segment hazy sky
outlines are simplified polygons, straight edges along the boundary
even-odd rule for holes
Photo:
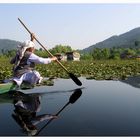
[[[15,3],[9,4],[4,4],[0,3],[0,37],[1,39],[5,38],[19,41],[23,41],[30,38],[27,32],[17,20],[18,17],[22,19],[25,24],[29,27],[30,30],[36,34],[36,36],[42,44],[46,45],[46,47],[51,48],[58,44],[66,45],[70,45],[74,49],[81,49],[89,47],[89,46],[104,40],[113,35],[118,35],[126,32],[132,29],[140,26],[140,4],[131,4],[133,3],[125,4],[94,4],[96,3],[88,4],[60,4],[62,3],[57,4],[53,3],[53,4],[48,3],[42,4],[13,4]]]

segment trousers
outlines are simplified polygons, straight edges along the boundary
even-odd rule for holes
[[[39,83],[40,83],[43,78],[41,77],[39,72],[35,70],[31,71],[28,72],[23,74],[20,78],[16,77],[13,78],[13,81],[15,81],[19,87],[21,85],[23,81],[27,82],[33,85]]]

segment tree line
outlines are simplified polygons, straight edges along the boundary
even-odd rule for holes
[[[89,59],[100,60],[115,59],[122,59],[135,58],[139,56],[140,56],[140,48],[122,48],[114,47],[112,48],[95,48],[91,51],[88,53],[81,53],[81,59]]]
[[[75,51],[70,47],[72,46],[67,45],[63,45],[59,44],[61,45],[57,45],[53,48],[48,50],[54,55],[60,53],[61,54],[65,54],[67,52]],[[11,50],[7,50],[1,49],[0,58],[10,58],[12,57],[16,54],[16,50],[15,49]],[[48,55],[46,51],[43,51],[45,50],[41,48],[39,49],[35,49],[35,54],[36,54],[41,57],[48,57]]]
[[[79,50],[76,51],[79,52],[81,56],[80,59],[83,60],[101,60],[116,59],[120,59],[135,58],[139,56],[140,56],[140,48],[122,48],[115,47],[111,48],[95,48],[91,51],[89,53],[83,52]],[[53,48],[48,50],[54,55],[59,53],[62,54],[66,54],[64,53],[74,51],[71,47],[71,46],[66,45],[68,46],[63,45],[59,44],[61,45],[57,45]],[[16,50],[4,50],[2,49],[1,51],[0,58],[9,58],[13,57],[16,53]],[[48,57],[48,55],[46,51],[44,51],[41,47],[39,50],[35,50],[35,54],[37,54],[39,56],[44,57]]]

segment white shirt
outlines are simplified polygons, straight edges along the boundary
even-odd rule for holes
[[[12,79],[20,86],[21,85],[23,81],[27,81],[33,84],[36,83],[34,82],[40,80],[40,78],[41,78],[39,73],[36,71],[32,71],[34,72],[28,72],[24,74],[19,78],[15,77]],[[49,58],[43,58],[38,56],[33,53],[32,53],[28,59],[27,62],[27,64],[30,64],[32,62],[37,63],[40,64],[38,63],[45,64],[51,63],[51,59]],[[30,78],[31,77],[33,78]]]
[[[27,62],[27,64],[31,64],[29,63],[31,62],[37,63],[40,64],[38,63],[45,64],[51,63],[51,59],[49,58],[43,58],[38,56],[33,53],[32,53],[28,59]]]

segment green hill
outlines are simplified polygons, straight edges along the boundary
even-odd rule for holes
[[[128,48],[133,47],[140,47],[140,27],[136,28],[125,33],[117,36],[118,35],[115,35],[103,41],[90,46],[82,50],[84,52],[89,52],[94,48],[105,48],[120,47]]]
[[[12,50],[17,48],[18,44],[20,44],[20,42],[18,41],[6,39],[0,39],[0,53],[4,51]]]

